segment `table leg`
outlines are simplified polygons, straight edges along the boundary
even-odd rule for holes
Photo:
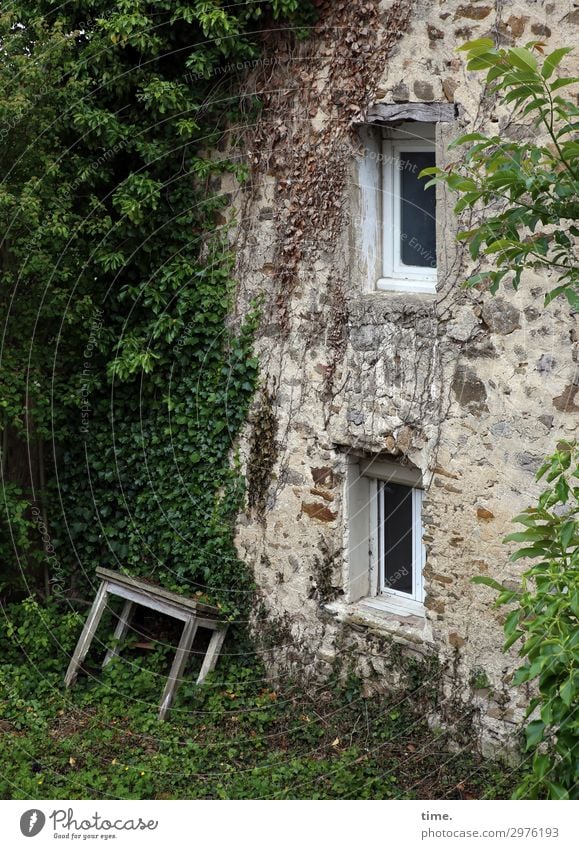
[[[125,637],[131,621],[135,606],[134,602],[127,600],[124,604],[115,629],[114,635],[115,645],[108,650],[103,661],[102,669],[108,664],[113,657],[119,655],[120,643]]]
[[[107,582],[103,581],[98,591],[71,660],[65,678],[65,686],[70,687],[76,679],[79,668],[87,654],[99,623],[106,607],[107,599]]]
[[[185,668],[197,629],[197,622],[195,617],[191,617],[185,623],[181,638],[171,669],[160,704],[159,712],[158,716],[159,720],[164,720],[168,711]]]
[[[214,631],[211,636],[208,648],[196,683],[201,684],[205,678],[214,668],[217,662],[226,634],[227,627]]]

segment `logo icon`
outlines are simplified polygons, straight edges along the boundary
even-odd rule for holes
[[[43,812],[38,809],[32,809],[25,812],[20,819],[20,828],[23,835],[29,837],[33,837],[39,834],[46,822],[46,818]]]

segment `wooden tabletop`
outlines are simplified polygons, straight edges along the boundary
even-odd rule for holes
[[[96,567],[96,573],[99,578],[108,582],[119,584],[138,591],[146,595],[164,600],[188,610],[197,612],[210,617],[218,618],[222,615],[220,609],[214,606],[202,603],[197,600],[166,590],[154,583],[147,580],[132,577],[101,567]]]

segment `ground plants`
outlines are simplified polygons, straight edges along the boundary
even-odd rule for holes
[[[447,733],[429,728],[424,712],[414,709],[417,693],[400,692],[364,698],[360,682],[351,676],[346,681],[310,682],[266,678],[260,661],[234,645],[232,655],[225,654],[203,688],[184,682],[167,722],[159,723],[156,717],[157,702],[170,658],[162,644],[147,653],[129,647],[101,673],[97,655],[87,660],[86,673],[72,690],[64,694],[58,653],[68,654],[78,632],[78,624],[64,616],[57,602],[46,606],[31,602],[10,605],[3,613],[0,712],[0,798],[71,799],[306,799],[469,798],[505,796],[516,781],[516,773],[504,766],[499,770],[465,747],[458,754]],[[37,646],[36,636],[49,634],[51,647]],[[195,668],[186,673],[191,682],[195,679]]]

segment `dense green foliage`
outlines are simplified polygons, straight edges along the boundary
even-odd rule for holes
[[[571,49],[559,48],[539,62],[542,49],[540,42],[529,43],[525,48],[495,48],[493,40],[484,38],[465,44],[462,48],[468,55],[467,70],[485,71],[490,93],[497,95],[501,103],[515,106],[515,120],[528,122],[539,138],[529,142],[475,132],[459,137],[450,147],[463,146],[460,160],[449,169],[429,168],[422,173],[434,175],[432,182],[443,182],[461,196],[454,209],[457,214],[468,208],[476,213],[477,224],[458,236],[468,243],[473,261],[487,255],[492,261],[493,269],[476,272],[467,283],[471,285],[487,283],[494,294],[503,279],[511,279],[515,288],[519,286],[524,268],[556,272],[557,284],[546,296],[546,303],[559,295],[565,295],[573,307],[579,307],[579,263],[577,257],[579,202],[579,145],[576,135],[579,106],[557,93],[579,79],[553,76],[558,66]]]
[[[528,508],[512,521],[523,524],[524,530],[508,535],[505,540],[524,544],[512,555],[511,560],[530,558],[538,562],[524,572],[520,590],[507,589],[488,577],[474,578],[475,582],[486,584],[499,591],[497,605],[516,604],[505,620],[505,650],[517,643],[522,643],[520,654],[525,660],[512,681],[516,685],[534,681],[538,692],[529,705],[528,714],[539,714],[526,727],[527,750],[533,754],[532,770],[524,779],[516,793],[517,798],[536,796],[542,792],[554,799],[579,798],[579,719],[577,715],[579,694],[579,446],[562,443],[537,474],[538,479],[545,477],[549,485],[540,496],[537,506]]]
[[[445,731],[433,731],[426,721],[427,712],[416,709],[432,681],[418,676],[411,692],[363,698],[356,679],[309,686],[283,678],[274,685],[264,679],[262,668],[253,655],[225,655],[202,689],[184,682],[167,722],[159,724],[155,710],[170,657],[159,643],[152,653],[129,648],[101,674],[95,666],[96,678],[81,678],[73,690],[62,696],[62,670],[78,636],[79,619],[74,613],[64,617],[54,603],[41,606],[30,600],[10,606],[0,627],[4,648],[0,664],[0,730],[0,798],[143,799],[184,798],[290,799],[473,798],[505,798],[517,777],[510,769],[486,763],[466,748],[457,753]]]
[[[233,615],[246,606],[251,594],[251,574],[237,559],[232,542],[231,524],[243,497],[243,483],[230,457],[257,380],[257,363],[250,351],[256,313],[241,327],[227,326],[233,287],[225,208],[230,198],[219,191],[219,178],[228,172],[243,180],[240,152],[232,144],[226,128],[241,115],[234,83],[224,69],[260,57],[259,33],[282,17],[289,28],[312,20],[309,0],[277,0],[224,6],[216,0],[87,0],[62,4],[13,1],[0,15],[0,41],[4,58],[0,70],[0,195],[2,344],[0,366],[3,443],[4,515],[0,553],[5,569],[0,590],[6,595],[20,588],[80,597],[97,564],[154,577],[169,588],[205,591]],[[11,467],[31,466],[28,478]],[[26,462],[10,462],[19,451]]]
[[[459,137],[449,147],[464,146],[460,161],[444,171],[437,167],[425,169],[421,174],[433,176],[426,186],[440,181],[461,196],[454,209],[459,216],[465,209],[475,214],[476,225],[457,237],[468,242],[473,261],[487,255],[495,267],[472,274],[466,285],[485,285],[494,294],[505,277],[518,289],[524,269],[552,271],[558,284],[545,295],[545,304],[564,294],[573,308],[579,306],[579,267],[576,254],[579,205],[579,145],[576,139],[578,107],[556,93],[579,79],[552,76],[571,48],[558,48],[539,62],[543,46],[536,41],[523,48],[498,49],[489,38],[465,43],[468,70],[485,72],[490,94],[497,95],[501,105],[515,105],[515,116],[537,134],[538,142],[513,141],[476,132]],[[579,689],[578,653],[579,647],[579,531],[577,446],[563,444],[537,473],[553,485],[540,496],[538,504],[514,519],[527,529],[506,539],[528,544],[513,555],[513,561],[523,557],[540,558],[540,562],[523,573],[521,590],[510,590],[485,575],[472,580],[499,590],[498,604],[516,604],[505,620],[505,651],[521,640],[520,655],[526,659],[514,678],[514,684],[533,684],[540,694],[530,701],[528,715],[540,714],[526,726],[527,750],[532,758],[531,767],[514,793],[515,797],[576,798],[579,792],[579,725],[576,718]]]

